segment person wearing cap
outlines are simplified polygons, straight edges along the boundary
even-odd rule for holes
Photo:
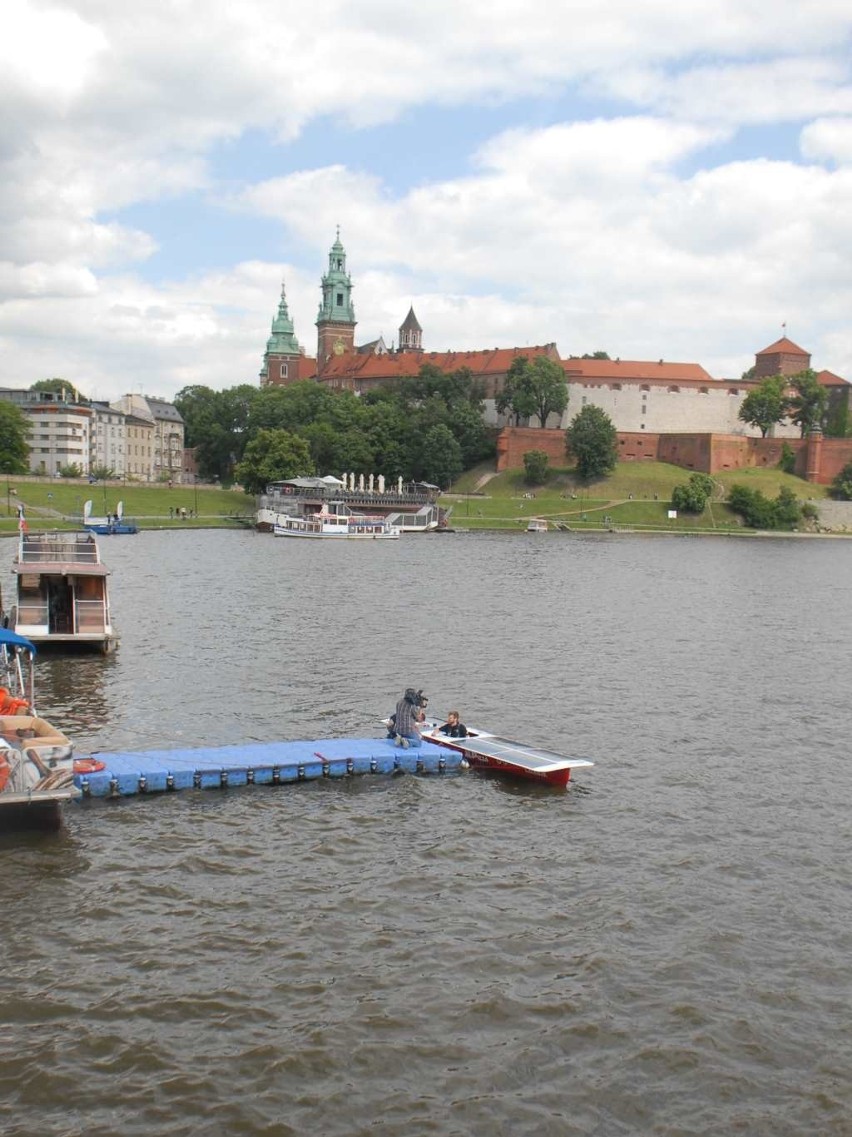
[[[424,716],[421,710],[424,700],[421,692],[409,687],[396,705],[394,725],[395,725],[395,744],[404,748],[421,745],[421,739],[419,723]]]

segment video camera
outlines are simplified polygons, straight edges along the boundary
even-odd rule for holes
[[[407,702],[416,707],[425,708],[428,704],[428,697],[423,694],[422,689],[416,690],[412,688],[408,688],[405,692],[405,698]]]

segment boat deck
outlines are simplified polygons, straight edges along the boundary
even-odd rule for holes
[[[403,749],[395,746],[391,739],[335,739],[236,744],[224,746],[133,752],[99,752],[91,756],[106,767],[100,771],[76,774],[74,780],[85,797],[121,797],[147,793],[257,785],[271,785],[333,777],[371,773],[390,774],[397,770],[414,773],[441,773],[462,768],[466,764],[463,755],[427,742],[416,748]]]
[[[550,750],[525,745],[497,736],[475,737],[468,736],[462,739],[451,739],[452,744],[464,749],[468,754],[497,763],[522,769],[534,774],[545,775],[559,770],[589,767],[594,766],[593,760],[577,757],[569,757]]]

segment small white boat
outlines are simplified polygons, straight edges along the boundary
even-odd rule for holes
[[[541,782],[554,787],[563,788],[567,786],[573,769],[593,767],[594,762],[586,758],[566,756],[550,750],[518,743],[486,731],[468,728],[463,738],[442,733],[439,721],[425,721],[420,724],[421,738],[462,754],[471,768],[522,779]],[[391,733],[391,718],[381,720]]]
[[[527,532],[548,532],[548,523],[547,519],[531,517],[529,520],[526,528]]]
[[[356,513],[346,503],[334,501],[324,504],[319,511],[303,516],[278,515],[273,531],[275,536],[323,539],[356,539],[361,540],[398,539],[400,535],[399,527],[391,524],[386,517]]]
[[[65,735],[35,713],[34,698],[33,666],[36,649],[29,641],[6,629],[0,629],[0,768],[0,832],[21,828],[56,828],[61,824],[61,807],[81,795],[74,783],[75,766],[72,743]]]
[[[108,514],[102,517],[95,516],[91,513],[93,504],[91,500],[87,500],[84,505],[83,527],[91,532],[102,535],[130,535],[138,533],[138,527],[133,521],[124,518],[122,501],[118,502],[115,514]]]

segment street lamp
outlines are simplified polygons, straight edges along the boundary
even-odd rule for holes
[[[198,490],[197,492],[198,477],[197,472],[194,476],[194,510],[195,518],[198,519]]]

